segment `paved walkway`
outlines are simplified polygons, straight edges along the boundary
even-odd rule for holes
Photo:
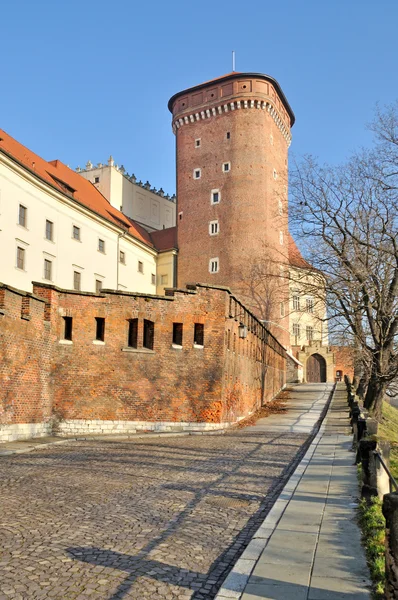
[[[258,529],[307,449],[313,427],[319,419],[330,393],[330,386],[318,386],[297,386],[292,390],[287,413],[272,415],[254,426],[227,432],[223,435],[135,437],[127,440],[93,439],[82,441],[65,440],[62,444],[45,446],[53,440],[19,443],[8,451],[21,451],[35,447],[33,451],[0,457],[0,600],[209,600],[215,597],[227,575]]]
[[[325,423],[302,461],[264,522],[222,586],[216,599],[271,600],[370,600],[368,571],[360,539],[360,533],[356,520],[358,489],[354,456],[351,450],[352,438],[349,434],[344,386],[338,385]]]

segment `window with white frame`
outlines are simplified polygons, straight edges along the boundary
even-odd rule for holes
[[[195,139],[195,148],[197,148],[201,146],[201,139],[199,138],[197,139]]]
[[[48,260],[49,259],[44,259],[44,279],[51,281],[52,279],[52,261]]]
[[[313,327],[311,326],[306,326],[306,337],[308,341],[314,340],[313,339]]]
[[[285,316],[285,306],[284,302],[280,302],[280,316],[283,317]]]
[[[296,338],[300,338],[300,324],[298,323],[293,323],[293,334]]]
[[[193,174],[193,178],[196,179],[196,180],[201,178],[201,170],[200,168],[196,168],[195,170],[194,168]]]
[[[278,210],[280,217],[283,213],[283,205],[281,200],[279,200],[278,203]]]
[[[280,245],[283,245],[284,241],[284,236],[283,231],[280,231],[279,237]]]
[[[300,309],[300,296],[298,295],[294,295],[292,299],[293,303],[293,310],[295,310],[299,311]]]
[[[49,221],[51,220],[46,220],[46,223],[45,236],[47,240],[53,241],[53,222]]]
[[[308,297],[307,299],[306,297],[306,312],[311,313],[313,313],[314,309],[314,301],[312,297]]]
[[[25,249],[19,246],[17,248],[16,263],[16,267],[19,269],[24,270],[25,268]]]
[[[77,291],[80,291],[81,289],[81,273],[76,271],[74,271],[73,276],[73,289]]]
[[[277,172],[274,168],[273,173],[273,178],[276,180],[278,176]]]
[[[72,234],[73,239],[77,241],[80,241],[81,237],[81,232],[80,227],[73,225]]]
[[[219,224],[218,220],[213,220],[215,221],[210,221],[209,226],[209,234],[213,236],[218,234],[219,232]]]
[[[220,202],[221,198],[221,194],[219,190],[220,189],[214,189],[212,190],[211,191],[211,204],[217,204]]]
[[[98,251],[102,253],[105,253],[105,241],[101,239],[98,239]]]
[[[119,262],[123,264],[126,264],[126,256],[124,251],[119,251]]]
[[[209,272],[211,273],[215,273],[219,272],[219,258],[211,258],[209,262]]]
[[[19,205],[18,224],[21,226],[26,228],[27,226],[27,208],[21,204]]]
[[[231,169],[231,163],[229,162],[224,162],[222,166],[222,171],[225,173],[229,172]]]

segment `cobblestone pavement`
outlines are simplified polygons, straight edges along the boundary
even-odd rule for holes
[[[3,458],[0,465],[0,600],[23,599],[111,600],[148,598],[155,600],[191,599],[196,600],[213,598],[226,575],[271,507],[286,479],[301,456],[309,439],[307,434],[258,433],[243,429],[224,435],[154,439],[119,442],[113,441],[79,442],[38,450],[33,453]]]

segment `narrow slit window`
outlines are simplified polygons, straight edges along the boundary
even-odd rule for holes
[[[46,239],[52,241],[53,239],[53,222],[46,220],[46,232],[45,230],[46,235]]]
[[[72,341],[72,327],[73,321],[72,317],[66,316],[68,317],[63,317],[64,324],[63,339],[70,341]]]
[[[225,172],[225,173],[230,171],[231,170],[231,166],[230,162],[225,162],[227,163],[223,163],[223,167],[222,168],[223,172]]]
[[[104,341],[105,333],[105,318],[101,317],[97,317],[95,318],[96,324],[96,338],[94,338],[98,341]]]
[[[27,226],[27,209],[25,206],[21,205],[19,205],[19,217],[18,221],[19,225],[20,225],[26,228]]]
[[[18,269],[24,270],[25,266],[25,249],[20,247],[17,247],[17,265],[16,265]]]
[[[231,135],[229,131],[226,133],[226,139],[228,139],[228,141],[231,137]]]
[[[96,287],[95,285],[96,289],[96,292],[97,294],[101,292],[102,288],[102,280],[96,280]]]
[[[212,190],[211,195],[211,204],[217,204],[220,202],[221,196],[219,190]]]
[[[200,179],[201,177],[201,169],[194,169],[194,172],[193,173],[194,179]]]
[[[48,260],[49,259],[44,259],[44,279],[51,281],[52,277],[52,261]]]
[[[199,323],[195,323],[194,326],[194,345],[203,346],[204,346],[204,324]]]
[[[195,147],[197,148],[201,146],[201,139],[199,138],[200,139],[195,139]]]
[[[73,284],[73,289],[77,291],[80,291],[81,287],[81,273],[79,272],[74,271]]]
[[[138,318],[133,318],[135,319],[129,319],[128,324],[128,347],[136,349],[138,344]]]
[[[148,349],[153,350],[154,344],[154,322],[144,319],[143,343],[143,347],[144,347]]]
[[[98,239],[98,251],[102,253],[105,253],[105,241],[101,239]]]
[[[183,324],[181,323],[173,323],[173,344],[175,345],[182,346],[183,336]]]

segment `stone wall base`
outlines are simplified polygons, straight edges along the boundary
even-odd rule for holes
[[[61,421],[57,426],[57,434],[62,436],[71,435],[94,434],[113,434],[131,434],[144,431],[164,432],[185,431],[211,431],[223,429],[232,426],[232,422],[209,423],[205,422],[165,422],[105,420],[83,420],[76,419]]]
[[[27,439],[46,436],[51,434],[51,423],[47,422],[43,422],[39,423],[32,423],[10,424],[0,424],[0,443]]]

